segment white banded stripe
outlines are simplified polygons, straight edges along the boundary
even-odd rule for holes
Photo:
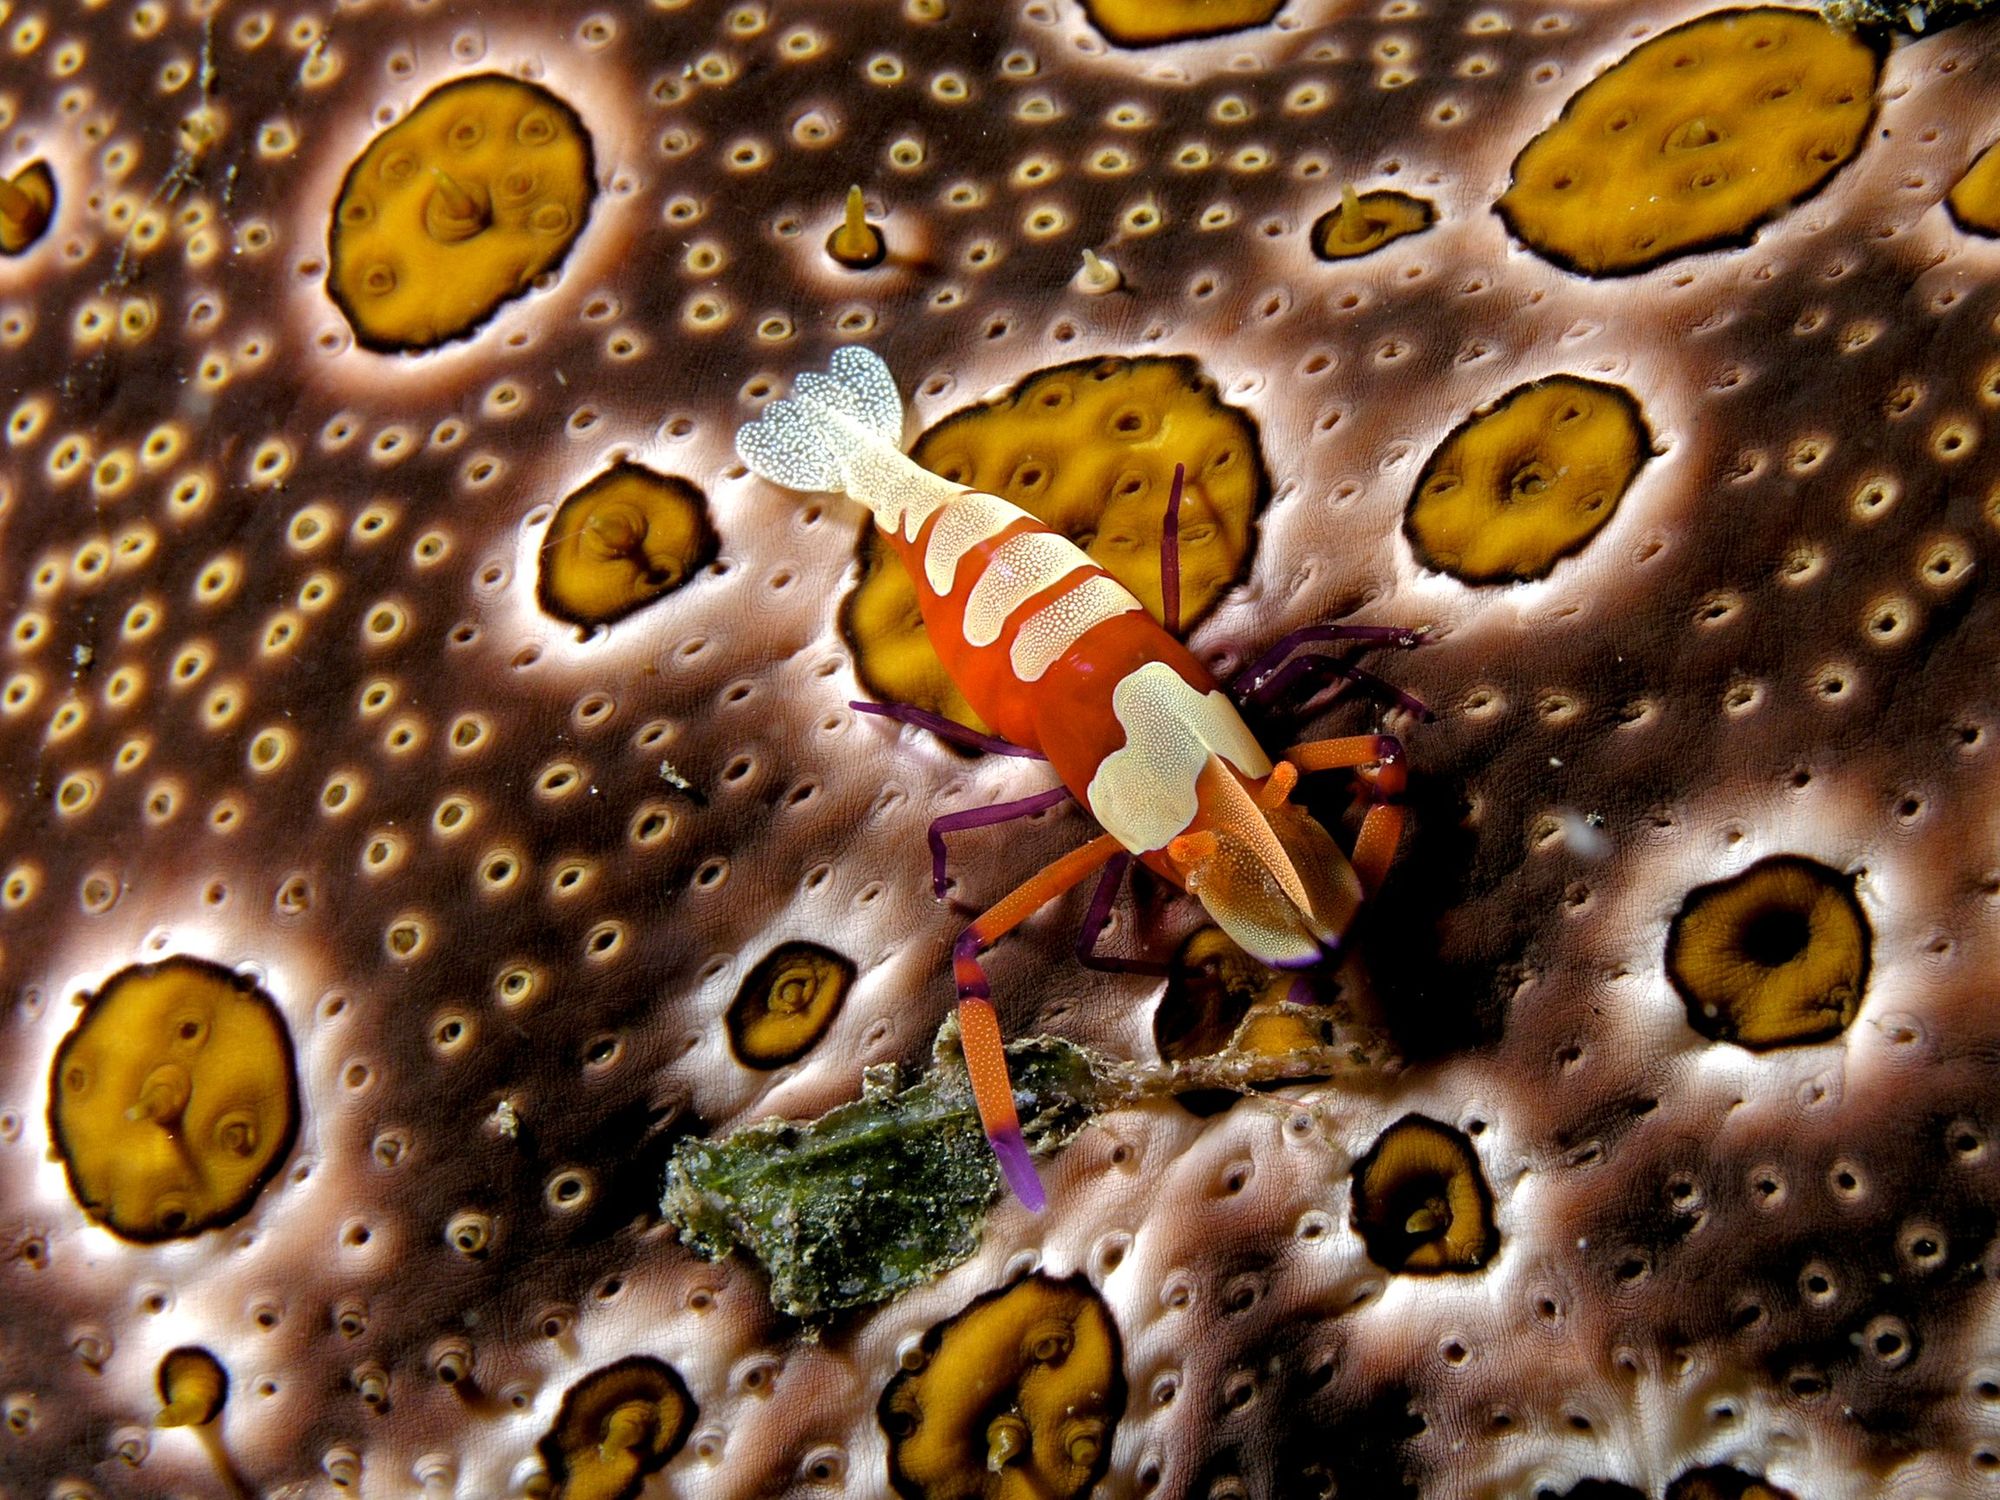
[[[1035,682],[1091,628],[1116,616],[1143,609],[1141,603],[1111,576],[1096,573],[1065,593],[1056,597],[1029,616],[1019,629],[1009,655],[1014,676],[1020,682]]]
[[[943,508],[931,530],[924,557],[925,577],[933,593],[942,596],[950,592],[958,567],[966,553],[1015,522],[1027,518],[1027,513],[1000,497],[980,492],[966,492]]]
[[[1153,660],[1134,669],[1113,688],[1113,711],[1126,735],[1126,744],[1103,759],[1086,791],[1087,804],[1101,825],[1134,853],[1159,849],[1190,825],[1198,808],[1196,781],[1211,753],[1220,756],[1249,778],[1268,777],[1273,766],[1225,693],[1218,690],[1200,693],[1166,663]]]
[[[1071,573],[1094,566],[1088,556],[1065,537],[1050,531],[1029,531],[1009,538],[990,554],[984,570],[968,596],[964,612],[963,633],[968,644],[979,648],[996,642],[1008,617],[1032,596],[1056,584]]]

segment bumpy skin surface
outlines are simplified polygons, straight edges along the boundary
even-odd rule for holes
[[[212,1436],[258,1495],[515,1496],[536,1483],[567,1392],[631,1355],[672,1366],[698,1415],[646,1498],[880,1496],[891,1482],[879,1401],[926,1333],[1030,1274],[1085,1278],[1115,1327],[1126,1392],[1098,1495],[1562,1495],[1593,1479],[1661,1498],[1683,1474],[1725,1469],[1805,1500],[1985,1496],[2000,1490],[2000,1078],[2000,858],[1991,835],[2000,750],[1997,242],[1958,225],[1944,199],[1994,137],[2000,28],[1978,20],[1886,48],[1860,148],[1808,198],[1721,247],[1606,280],[1523,248],[1494,209],[1519,155],[1628,54],[1711,9],[1695,0],[1417,6],[1294,0],[1261,26],[1143,52],[1113,47],[1070,0],[552,7],[465,2],[198,6],[122,2],[9,14],[5,169],[49,163],[55,216],[0,280],[0,1480],[19,1496],[216,1494],[199,1433],[152,1427],[162,1357],[199,1346],[230,1378]],[[1189,638],[1219,676],[1295,628],[1334,616],[1434,627],[1428,645],[1373,664],[1437,710],[1408,740],[1412,831],[1349,956],[1404,1058],[1196,1115],[1162,1099],[1109,1112],[1048,1163],[1049,1215],[997,1209],[979,1252],[936,1281],[806,1339],[743,1262],[700,1262],[654,1217],[674,1141],[855,1099],[863,1066],[928,1056],[963,915],[932,900],[924,828],[935,815],[1040,791],[1042,767],[962,754],[844,707],[865,692],[838,624],[864,520],[743,476],[733,432],[842,342],[876,347],[911,394],[910,434],[1077,359],[1186,357],[1252,422],[1271,489],[1242,572]],[[240,1218],[163,1244],[133,1243],[93,1221],[49,1151],[52,1065],[85,993],[179,954],[254,976],[293,1039],[298,1135]],[[333,205],[356,158],[435,89],[475,73],[524,79],[566,102],[591,136],[597,197],[561,264],[453,341],[418,355],[366,349],[326,289]],[[1471,412],[1557,374],[1633,391],[1655,450],[1601,530],[1530,583],[1471,583],[1422,563],[1401,528],[1424,465]],[[1697,1031],[1666,967],[1669,931],[1691,895],[1784,854],[1851,880],[1871,944],[1854,1019],[1825,1039],[1755,1051]],[[538,558],[560,502],[621,458],[700,485],[719,541],[712,564],[588,638],[537,603]],[[1377,1265],[1353,1224],[1355,1164],[1410,1114],[1463,1134],[1491,1190],[1498,1247],[1483,1269],[1417,1278]],[[1087,891],[992,954],[1002,1024],[1150,1062],[1162,981],[1083,970],[1070,950]],[[815,942],[856,965],[838,1015],[797,1062],[760,1070],[731,1053],[728,1007],[760,957]],[[952,840],[959,899],[987,903],[1090,831],[1066,808]],[[1313,256],[1309,230],[1352,182],[1433,202],[1434,226],[1339,264]],[[1169,957],[1201,919],[1151,892],[1116,908],[1110,951]],[[824,254],[857,181],[889,255],[857,273]],[[1268,739],[1372,730],[1382,711],[1351,693]],[[1085,246],[1117,264],[1118,293],[1076,287]],[[1312,804],[1345,835],[1346,785],[1331,776]]]

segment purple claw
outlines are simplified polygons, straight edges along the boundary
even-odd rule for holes
[[[988,1138],[997,1159],[1004,1179],[1016,1198],[1031,1212],[1041,1213],[1046,1205],[1045,1196],[1020,1131],[1016,1127]]]

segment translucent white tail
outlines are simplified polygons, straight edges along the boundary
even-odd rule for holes
[[[879,461],[884,447],[899,456],[904,407],[894,379],[881,359],[866,347],[850,346],[835,350],[826,373],[805,373],[796,378],[792,397],[772,402],[758,419],[741,427],[735,443],[742,460],[757,474],[785,488],[804,491],[853,492],[856,473],[870,471],[869,457]]]

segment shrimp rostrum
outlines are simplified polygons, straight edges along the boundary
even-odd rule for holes
[[[1372,734],[1297,744],[1273,761],[1242,718],[1238,701],[1264,698],[1313,670],[1366,678],[1307,645],[1416,645],[1420,632],[1368,626],[1315,626],[1286,637],[1238,677],[1236,698],[1138,600],[1072,542],[1001,497],[967,489],[922,469],[902,452],[903,404],[892,375],[869,349],[840,348],[825,373],[798,376],[793,394],[738,431],[737,449],[752,471],[791,490],[843,493],[867,505],[916,584],[927,634],[949,675],[997,737],[982,736],[921,709],[855,704],[990,750],[1046,759],[1063,785],[1017,802],[939,818],[931,830],[934,884],[943,893],[943,833],[1000,822],[1076,797],[1105,831],[1047,866],[971,923],[952,950],[964,1051],[982,1123],[1010,1189],[1032,1210],[1044,1197],[1022,1136],[981,953],[1040,908],[1096,874],[1100,881],[1078,950],[1089,963],[1124,871],[1132,859],[1196,897],[1223,931],[1253,957],[1278,969],[1309,969],[1333,956],[1362,898],[1384,875],[1401,831],[1401,747],[1390,735]],[[1301,773],[1361,767],[1373,795],[1351,856],[1289,798]],[[1177,518],[1184,476],[1177,470],[1161,552],[1168,624],[1177,620]],[[1099,959],[1098,966],[1160,972],[1159,966]]]

